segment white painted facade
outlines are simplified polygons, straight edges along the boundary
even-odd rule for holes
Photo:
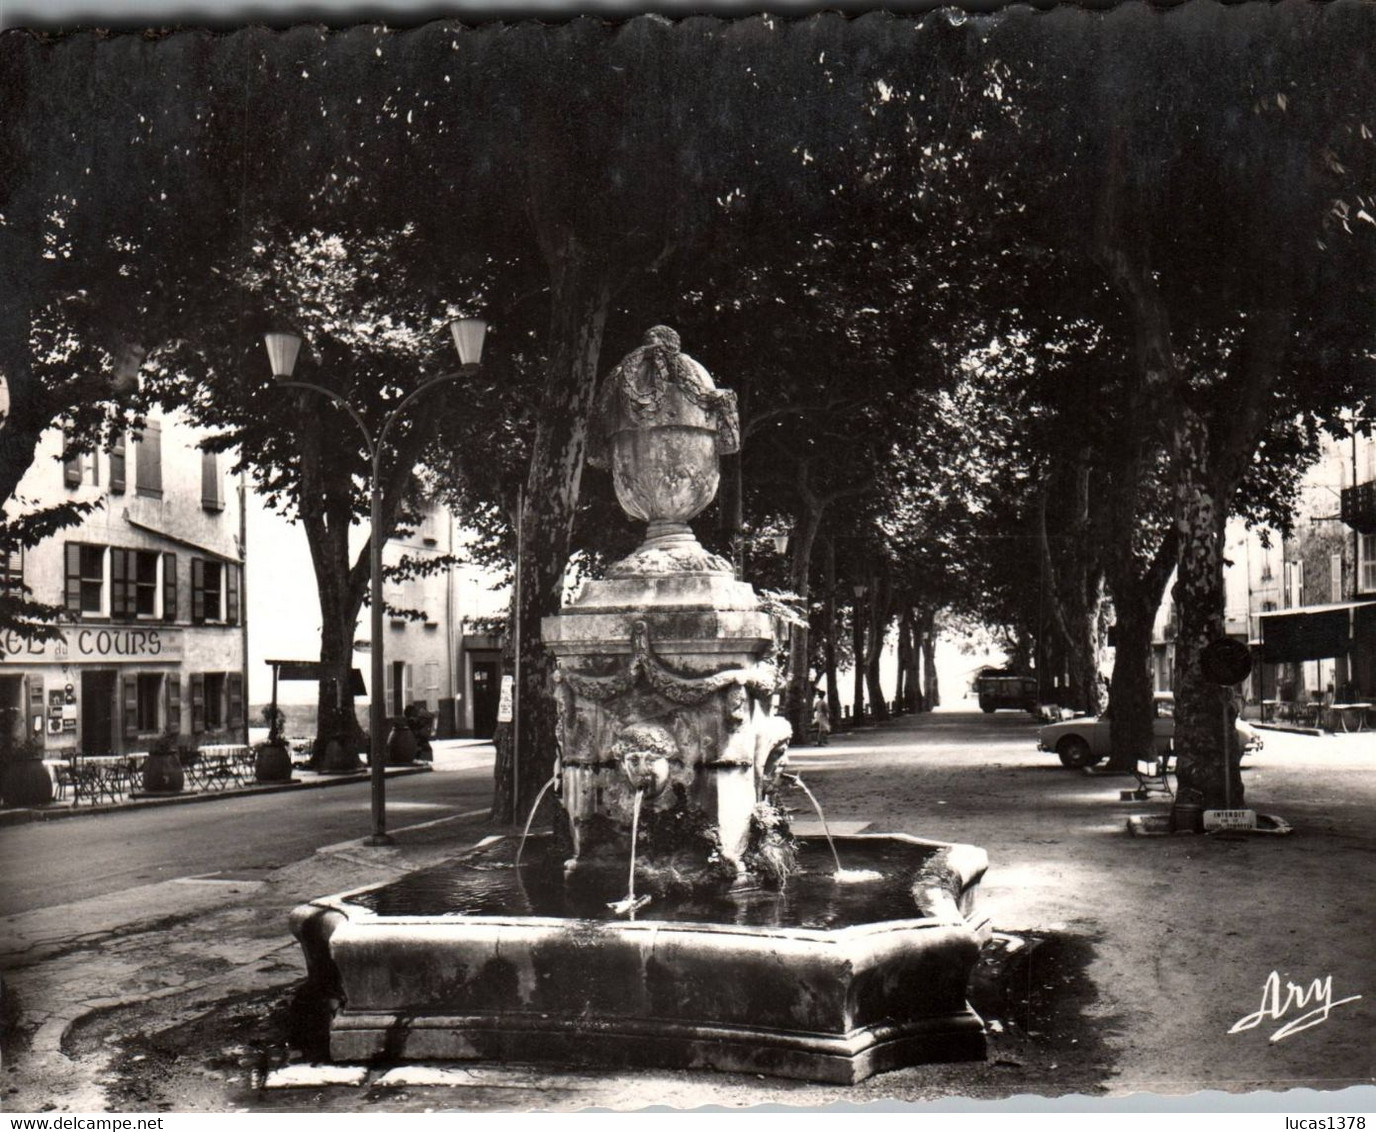
[[[229,474],[232,455],[204,453],[199,445],[206,435],[173,413],[152,417],[141,435],[129,434],[110,451],[95,451],[63,464],[63,432],[55,427],[43,435],[34,462],[17,489],[17,499],[36,507],[68,500],[101,500],[102,506],[82,522],[29,549],[9,565],[7,584],[21,578],[35,600],[66,607],[70,619],[60,626],[62,640],[29,643],[13,633],[0,642],[0,703],[13,736],[33,735],[49,754],[144,751],[166,730],[209,743],[244,741],[246,717],[245,673],[246,599],[239,482]]]

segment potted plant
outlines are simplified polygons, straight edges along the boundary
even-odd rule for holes
[[[185,784],[185,774],[183,768],[183,741],[178,731],[168,730],[161,735],[153,745],[144,764],[142,778],[143,792],[153,794],[174,794],[182,791]],[[194,753],[194,743],[188,749]]]
[[[406,708],[404,715],[408,725],[416,739],[415,761],[433,762],[433,752],[430,742],[433,733],[435,717],[423,704],[414,703]]]
[[[292,778],[292,766],[289,747],[284,736],[285,713],[274,703],[269,703],[262,709],[262,715],[269,728],[268,739],[255,748],[255,780],[260,783],[290,782]]]
[[[386,763],[393,766],[412,764],[415,760],[417,749],[417,739],[407,716],[403,715],[390,720],[392,729],[387,742]]]
[[[0,769],[0,797],[7,806],[30,806],[47,804],[53,800],[53,782],[42,761],[44,749],[40,739],[29,736],[17,742],[7,742],[3,751],[3,765]]]

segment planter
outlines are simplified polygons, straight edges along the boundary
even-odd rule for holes
[[[290,750],[284,742],[264,742],[255,749],[255,780],[260,783],[270,783],[289,782],[292,778],[292,768]]]
[[[166,794],[174,794],[182,791],[185,783],[185,776],[179,754],[174,751],[150,753],[145,761],[142,776],[143,791],[147,793]]]
[[[402,722],[393,723],[387,743],[387,766],[410,765],[415,761],[418,747],[416,736],[409,726]]]
[[[0,774],[0,798],[8,806],[31,806],[47,804],[53,800],[53,782],[41,759],[23,758],[7,762]]]
[[[330,738],[324,742],[323,747],[317,742],[318,757],[315,761],[315,769],[321,774],[356,773],[363,769],[357,754],[338,739]]]

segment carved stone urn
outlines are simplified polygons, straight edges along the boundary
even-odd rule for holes
[[[702,550],[688,525],[715,497],[719,480],[719,455],[739,451],[739,433],[735,394],[716,388],[704,366],[680,351],[679,335],[670,327],[656,326],[645,333],[644,344],[628,354],[606,378],[595,409],[588,459],[593,466],[610,468],[619,504],[629,516],[648,523],[646,540],[637,552],[614,568],[613,573],[656,572],[703,569],[730,571],[725,561]]]
[[[542,637],[557,659],[554,690],[559,711],[557,776],[568,877],[611,872],[624,876],[630,859],[632,826],[637,824],[637,887],[688,890],[735,887],[755,880],[758,843],[767,834],[767,797],[790,734],[787,722],[773,716],[773,697],[781,682],[772,659],[786,632],[749,585],[736,580],[727,561],[702,549],[687,524],[716,494],[719,453],[738,450],[735,395],[715,388],[704,367],[679,351],[678,334],[658,326],[606,378],[594,417],[589,458],[611,469],[618,498],[628,516],[648,522],[647,541],[582,592],[560,616],[545,619]]]

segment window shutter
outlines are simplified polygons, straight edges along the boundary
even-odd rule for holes
[[[110,548],[111,570],[111,616],[115,618],[132,616],[135,606],[130,602],[131,590],[131,564],[128,552],[120,548]]]
[[[193,624],[203,624],[206,616],[205,605],[204,580],[205,560],[194,556],[191,560],[192,610],[191,618]]]
[[[202,733],[205,729],[205,674],[196,673],[191,675],[191,729],[193,733]]]
[[[115,494],[124,494],[126,487],[126,445],[125,434],[121,433],[114,440],[109,451],[110,477],[110,491]]]
[[[211,511],[221,511],[224,507],[224,502],[218,464],[218,453],[202,450],[202,497],[203,509]]]
[[[79,614],[81,610],[80,558],[81,544],[70,542],[65,545],[65,607],[71,612]]]
[[[82,481],[82,456],[78,454],[64,461],[64,481],[67,487],[75,487],[80,485]],[[64,451],[71,442],[71,436],[68,429],[64,428],[62,436]]]
[[[167,622],[175,622],[178,616],[177,601],[178,596],[176,555],[172,553],[163,553],[163,620]]]
[[[226,624],[238,624],[240,607],[240,567],[234,564],[226,563],[223,568],[226,588]]]
[[[384,687],[383,691],[384,705],[384,716],[393,715],[393,692],[394,678],[393,674],[394,664],[385,664],[384,669]]]
[[[161,438],[161,423],[148,423],[138,438],[136,466],[137,474],[136,490],[140,493],[158,497],[162,497]]]
[[[244,719],[243,686],[243,676],[241,672],[229,672],[226,677],[227,701],[227,725],[233,729],[242,726]]]
[[[181,725],[181,682],[179,673],[173,672],[165,676],[167,703],[167,729],[175,733],[180,731]]]
[[[138,680],[136,675],[126,674],[122,676],[122,694],[124,725],[124,734],[126,738],[136,737],[138,733]]]
[[[403,673],[403,681],[402,704],[403,711],[409,706],[412,701],[413,695],[413,667],[411,663],[407,663],[404,668]]]
[[[1331,581],[1330,600],[1334,602],[1340,602],[1344,599],[1342,595],[1343,579],[1343,558],[1342,553],[1330,555],[1330,577]]]

